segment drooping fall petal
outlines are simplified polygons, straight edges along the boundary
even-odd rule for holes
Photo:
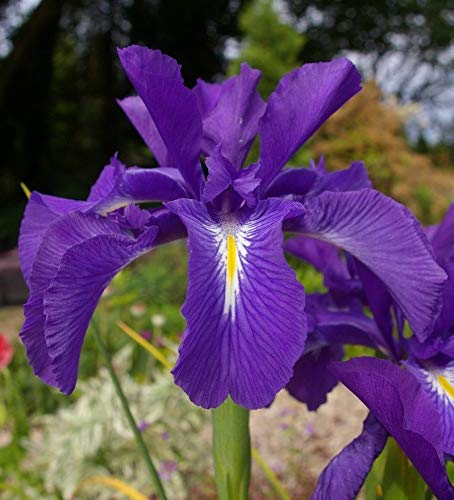
[[[196,404],[208,408],[219,406],[229,394],[236,403],[251,409],[266,406],[291,377],[293,366],[302,352],[306,335],[306,324],[304,310],[304,290],[285,261],[282,246],[282,223],[285,218],[300,212],[300,204],[272,198],[258,203],[257,208],[233,217],[210,213],[204,204],[191,200],[183,200],[167,203],[167,207],[179,215],[188,229],[189,265],[189,283],[187,297],[183,310],[188,325],[180,348],[180,356],[173,372],[176,381]]]

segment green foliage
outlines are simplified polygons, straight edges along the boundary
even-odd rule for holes
[[[429,500],[433,498],[424,481],[393,438],[389,438],[384,450],[375,462],[373,467],[367,478],[365,485],[366,494],[365,496],[366,500],[404,500],[425,499]]]
[[[0,497],[4,498],[1,493],[3,488],[10,487],[12,483],[7,483],[7,479],[13,474],[17,480],[26,477],[29,482],[29,477],[22,469],[21,464],[24,458],[25,450],[23,439],[32,432],[31,415],[39,416],[45,413],[55,411],[58,407],[63,408],[73,399],[66,397],[42,383],[33,373],[29,365],[22,347],[17,344],[11,364],[7,368],[0,372],[0,439],[4,442],[0,448]]]
[[[415,188],[414,197],[418,206],[418,213],[420,217],[421,222],[428,224],[433,222],[434,218],[432,214],[433,206],[433,202],[434,194],[432,190],[426,186],[419,186]]]
[[[296,274],[298,280],[305,288],[306,293],[321,293],[326,291],[323,282],[323,275],[307,263],[290,254],[286,254],[286,258],[288,263],[294,270]]]

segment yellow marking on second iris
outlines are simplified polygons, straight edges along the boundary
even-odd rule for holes
[[[237,263],[237,250],[234,236],[230,234],[227,238],[227,279],[229,283],[232,283],[235,275]]]
[[[437,380],[443,389],[450,397],[454,398],[454,388],[451,384],[445,377],[441,375],[437,375]]]

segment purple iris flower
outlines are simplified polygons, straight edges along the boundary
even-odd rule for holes
[[[294,154],[341,105],[360,90],[360,75],[348,59],[337,59],[327,63],[308,64],[285,75],[265,105],[257,90],[260,72],[243,63],[240,74],[217,85],[199,81],[193,89],[185,87],[176,61],[160,52],[135,45],[118,51],[120,60],[138,95],[118,101],[160,164],[154,169],[125,168],[115,156],[104,170],[85,201],[65,200],[33,192],[26,210],[19,241],[22,269],[30,290],[21,337],[36,375],[68,394],[74,389],[83,339],[98,300],[112,277],[131,261],[160,244],[188,236],[189,257],[189,285],[183,311],[187,324],[173,377],[195,403],[208,409],[220,405],[229,394],[236,403],[251,409],[266,406],[291,378],[294,365],[303,351],[307,333],[304,289],[284,259],[283,230],[310,234],[346,249],[384,282],[422,340],[430,333],[445,274],[435,263],[412,217],[396,202],[371,189],[363,165],[357,162],[343,172],[327,174],[322,165],[299,169],[282,169]],[[257,134],[261,137],[259,162],[243,167],[244,161]],[[160,208],[142,210],[136,205],[143,202],[164,202]],[[205,158],[209,178],[204,177],[200,158]]]
[[[307,296],[307,303],[313,305],[308,311],[312,318],[309,322],[311,326],[305,351],[295,367],[294,375],[287,388],[291,394],[313,410],[326,401],[326,395],[340,380],[361,399],[371,412],[364,424],[363,432],[331,461],[320,477],[313,498],[330,498],[335,492],[336,498],[355,498],[375,460],[385,445],[388,435],[393,436],[437,497],[443,499],[454,498],[454,491],[447,477],[444,461],[454,455],[454,343],[452,337],[454,318],[452,304],[454,297],[454,204],[439,226],[430,228],[428,236],[435,259],[445,271],[448,277],[443,289],[441,309],[429,335],[422,340],[415,335],[409,338],[405,337],[402,312],[381,281],[351,256],[343,259],[336,248],[326,243],[299,237],[289,240],[286,245],[290,252],[312,263],[323,272],[328,294]],[[373,347],[390,360],[361,357],[342,363],[342,347],[345,343]],[[363,315],[363,304],[369,306],[374,318]]]

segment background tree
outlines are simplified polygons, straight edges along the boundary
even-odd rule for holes
[[[158,48],[177,59],[183,66],[183,75],[188,85],[193,85],[198,76],[208,79],[225,71],[224,38],[238,35],[237,14],[248,0],[104,0],[43,0],[11,36],[12,50],[0,63],[0,147],[3,154],[0,163],[0,248],[15,245],[18,227],[25,201],[18,184],[22,180],[32,189],[78,198],[82,197],[110,156],[118,149],[123,160],[128,163],[151,164],[152,158],[115,102],[115,98],[129,94],[132,90],[118,64],[115,47],[136,43]],[[20,0],[0,0],[0,34],[13,9],[19,8]]]
[[[0,146],[2,153],[0,173],[0,244],[6,240],[12,240],[11,227],[16,227],[21,214],[23,204],[17,203],[20,196],[19,180],[26,179],[30,185],[42,187],[45,167],[50,163],[49,139],[50,129],[50,90],[53,74],[53,54],[55,49],[62,6],[61,0],[43,0],[34,13],[20,28],[13,37],[14,48],[9,56],[0,66]]]
[[[19,24],[25,0],[0,0],[0,50],[5,51],[5,32],[13,49],[0,62],[0,145],[2,152],[0,163],[0,249],[14,245],[25,200],[18,184],[23,180],[30,188],[76,198],[82,197],[111,154],[118,148],[121,158],[128,164],[152,164],[153,159],[115,103],[115,98],[132,92],[118,64],[115,48],[132,43],[139,43],[157,48],[177,58],[183,65],[184,79],[191,86],[199,75],[208,80],[218,79],[227,69],[225,42],[232,39],[240,41],[241,57],[265,72],[260,90],[266,96],[276,84],[280,76],[303,62],[330,58],[346,51],[359,63],[366,77],[375,74],[380,87],[398,95],[401,102],[417,98],[430,112],[429,134],[417,142],[418,147],[435,161],[447,165],[452,164],[454,137],[454,113],[451,81],[454,77],[451,32],[454,17],[447,0],[376,0],[362,4],[348,0],[337,0],[333,2],[288,0],[180,0],[44,0]],[[309,149],[305,148],[294,160],[295,164],[307,165]],[[435,149],[430,141],[433,130],[440,142]],[[416,126],[414,137],[428,125]],[[231,73],[238,67],[239,59],[230,68]],[[237,23],[241,12],[241,28]]]
[[[314,137],[289,163],[296,166],[308,165],[309,159],[325,155],[328,169],[335,170],[346,168],[352,161],[361,160],[365,162],[374,185],[382,191],[405,203],[426,223],[433,222],[441,217],[454,195],[454,179],[449,169],[449,159],[446,155],[446,148],[439,148],[438,159],[443,150],[445,154],[443,168],[436,167],[434,150],[426,143],[424,154],[416,151],[410,146],[405,136],[405,122],[414,112],[414,106],[402,106],[396,98],[386,98],[375,82],[369,81],[361,92],[334,114]],[[299,54],[305,50],[305,40],[290,19],[285,19],[271,0],[255,0],[242,13],[239,20],[243,35],[239,53],[232,62],[229,71],[236,74],[241,61],[245,60],[262,71],[261,90],[265,97],[269,94],[283,75],[299,65]],[[256,143],[252,160],[257,159],[258,147]]]
[[[231,63],[228,71],[229,75],[238,74],[241,61],[246,61],[252,66],[261,70],[263,75],[260,82],[259,89],[263,97],[267,98],[276,86],[282,76],[299,65],[299,55],[305,43],[305,36],[297,32],[294,27],[280,18],[278,13],[275,9],[275,2],[271,0],[256,0],[247,6],[241,14],[239,20],[239,24],[243,37],[241,43],[241,49],[238,55]]]
[[[454,11],[452,2],[445,0],[374,0],[363,2],[352,0],[339,0],[327,2],[323,0],[284,0],[294,17],[299,29],[305,33],[307,40],[300,53],[300,61],[315,61],[329,59],[342,52],[350,54],[368,78],[374,78],[382,89],[397,96],[402,103],[417,101],[424,106],[431,123],[431,135],[438,141],[445,141],[452,145],[454,141],[454,47],[453,43]],[[427,124],[412,131],[416,135],[427,128]]]

